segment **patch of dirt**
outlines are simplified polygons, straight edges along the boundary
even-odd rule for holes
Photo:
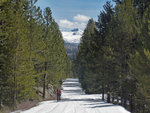
[[[15,110],[12,111],[19,111],[16,113],[20,113],[19,110],[27,110],[38,105],[39,102],[50,100],[56,100],[56,95],[51,96],[50,98],[37,100],[33,100],[29,101],[30,100],[17,104],[17,108],[16,106]]]
[[[17,105],[16,110],[26,110],[31,108],[37,105],[39,102],[38,100],[32,100],[34,101],[29,101],[23,102]]]

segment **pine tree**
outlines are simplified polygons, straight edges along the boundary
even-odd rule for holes
[[[149,106],[150,108],[149,94],[150,96],[149,89],[150,84],[149,71],[149,53],[150,55],[149,48],[150,50],[148,42],[149,40],[150,22],[149,24],[150,16],[148,12],[150,11],[150,7],[149,9],[148,7],[143,17],[142,24],[141,32],[142,41],[142,45],[140,50],[136,51],[136,55],[134,59],[130,62],[130,67],[133,71],[136,79],[138,81],[137,84],[137,89],[135,97],[135,108],[134,112],[137,112],[142,113],[140,112],[148,113],[150,111]]]
[[[0,2],[0,60],[0,108],[1,110],[1,105],[6,106],[15,106],[19,102],[20,102],[32,99],[37,99],[36,91],[38,87],[44,86],[43,90],[43,97],[45,97],[44,93],[49,84],[51,84],[55,87],[59,86],[61,81],[68,76],[68,72],[71,72],[71,64],[67,57],[62,35],[56,22],[52,17],[50,8],[47,8],[43,17],[42,11],[40,8],[35,6],[36,0],[23,1],[17,0],[5,0]]]
[[[90,93],[94,90],[92,88],[93,84],[92,84],[94,79],[91,78],[95,75],[91,75],[93,74],[93,70],[91,69],[94,64],[94,63],[91,58],[94,58],[94,51],[92,51],[92,46],[90,45],[92,45],[94,41],[93,41],[95,37],[94,38],[96,30],[95,21],[94,23],[93,19],[90,19],[85,30],[84,31],[81,41],[80,45],[79,46],[79,52],[78,52],[76,60],[74,62],[74,66],[76,70],[77,74],[79,74],[79,77],[81,81],[83,88],[87,91],[85,92]],[[90,77],[91,79],[89,79]]]
[[[7,39],[6,32],[3,31],[5,31],[4,24],[4,23],[6,19],[6,10],[5,12],[6,4],[8,8],[9,3],[8,5],[7,3],[3,1],[4,2],[0,2],[0,16],[1,14],[0,21],[0,109],[1,107],[1,106],[4,102],[6,97],[5,94],[8,93],[8,87],[7,82],[8,76],[6,72],[7,72],[5,68],[5,64],[7,63],[7,54],[8,56],[7,42],[6,44]],[[5,93],[4,91],[5,89]]]

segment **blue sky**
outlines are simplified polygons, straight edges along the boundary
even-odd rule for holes
[[[97,16],[102,8],[104,4],[105,4],[107,0],[38,0],[37,5],[38,6],[40,6],[43,10],[46,7],[50,7],[52,11],[53,16],[56,21],[59,25],[62,31],[63,30],[69,30],[78,27],[78,28],[83,30],[85,27],[89,18],[94,18],[92,19],[97,20]]]

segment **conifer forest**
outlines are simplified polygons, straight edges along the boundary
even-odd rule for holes
[[[38,97],[36,90],[37,87],[43,87],[43,93],[42,97],[45,98],[45,90],[48,86],[48,84],[52,84],[55,87],[59,86],[62,79],[67,77],[70,72],[70,62],[67,57],[65,47],[64,49],[64,44],[61,33],[57,24],[52,16],[51,8],[47,7],[42,11],[40,7],[36,7],[35,4],[38,0],[1,0],[0,3],[0,108],[3,106],[14,106],[18,102],[24,101],[28,99],[37,99]]]
[[[115,5],[108,1],[107,1],[98,15],[97,20],[90,19],[82,35],[75,58],[71,61],[68,58],[62,34],[58,24],[52,16],[52,12],[50,7],[47,7],[43,10],[35,5],[38,0],[0,0],[0,112],[5,107],[15,108],[16,105],[27,100],[38,100],[39,98],[44,100],[46,97],[46,90],[51,84],[54,89],[61,86],[63,80],[70,77],[79,78],[82,87],[86,94],[102,94],[102,100],[105,100],[105,95],[107,95],[106,103],[111,103],[122,106],[132,113],[150,113],[150,0],[113,0]],[[42,87],[42,95],[37,91],[38,87]]]
[[[129,107],[132,113],[150,113],[150,0],[115,0],[117,6],[113,7],[110,2],[106,2],[104,6],[104,10],[99,12],[98,19],[96,22],[92,19],[90,19],[84,32],[79,46],[79,51],[77,54],[76,58],[73,63],[73,70],[75,75],[79,77],[83,87],[87,93],[102,93],[103,95],[102,99],[104,100],[104,94],[107,94],[107,103],[119,103],[119,100],[121,100],[120,104],[126,108]],[[113,101],[116,99],[118,100],[117,102]]]

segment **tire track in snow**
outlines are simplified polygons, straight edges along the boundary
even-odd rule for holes
[[[83,92],[78,79],[68,79],[63,83],[62,88],[63,86],[62,97],[66,100],[59,101],[61,102],[51,101],[46,101],[41,103],[37,106],[25,111],[21,112],[22,113],[131,113],[127,111],[123,108],[124,107],[113,105],[114,104],[109,104],[102,101],[101,100],[101,96],[100,94],[96,94],[88,95]],[[66,97],[67,99],[65,99]]]

